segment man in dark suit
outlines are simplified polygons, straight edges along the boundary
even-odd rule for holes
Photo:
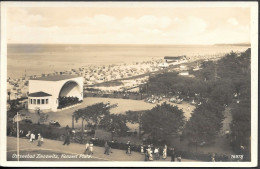
[[[175,153],[174,148],[171,148],[171,161],[175,161]]]

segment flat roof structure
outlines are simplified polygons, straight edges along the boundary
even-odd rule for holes
[[[165,56],[164,59],[176,60],[181,59],[186,57],[184,56]]]
[[[32,97],[40,97],[51,96],[53,96],[47,93],[43,92],[40,91],[40,92],[31,93],[27,96]]]
[[[29,80],[34,80],[49,81],[57,81],[69,79],[76,78],[80,76],[72,75],[55,75],[53,76],[47,76],[36,78],[32,78]]]

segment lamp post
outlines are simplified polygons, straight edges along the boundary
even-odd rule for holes
[[[19,126],[18,115],[18,111],[17,114],[17,156],[18,154],[17,159],[19,162],[19,132],[20,134],[19,130]]]
[[[19,161],[19,132],[20,134],[19,127],[19,121],[21,121],[22,120],[20,115],[18,111],[17,113],[14,117],[13,122],[15,122],[16,120],[17,124],[17,132],[16,130],[17,134],[17,161]]]

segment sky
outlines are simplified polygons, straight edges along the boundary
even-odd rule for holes
[[[7,10],[7,43],[39,43],[43,44],[47,43],[62,44],[198,44],[237,43],[250,43],[250,8],[234,7],[169,7],[9,7]]]

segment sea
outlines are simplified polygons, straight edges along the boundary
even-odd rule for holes
[[[7,77],[18,78],[25,76],[37,75],[45,73],[51,73],[57,71],[64,71],[85,66],[103,65],[120,64],[130,64],[143,61],[162,59],[166,56],[176,56],[185,55],[189,57],[197,56],[214,55],[232,52],[242,52],[251,47],[248,45],[224,45],[226,44],[218,45],[131,45],[124,44],[114,45],[106,44],[102,45],[78,44],[7,44]]]

